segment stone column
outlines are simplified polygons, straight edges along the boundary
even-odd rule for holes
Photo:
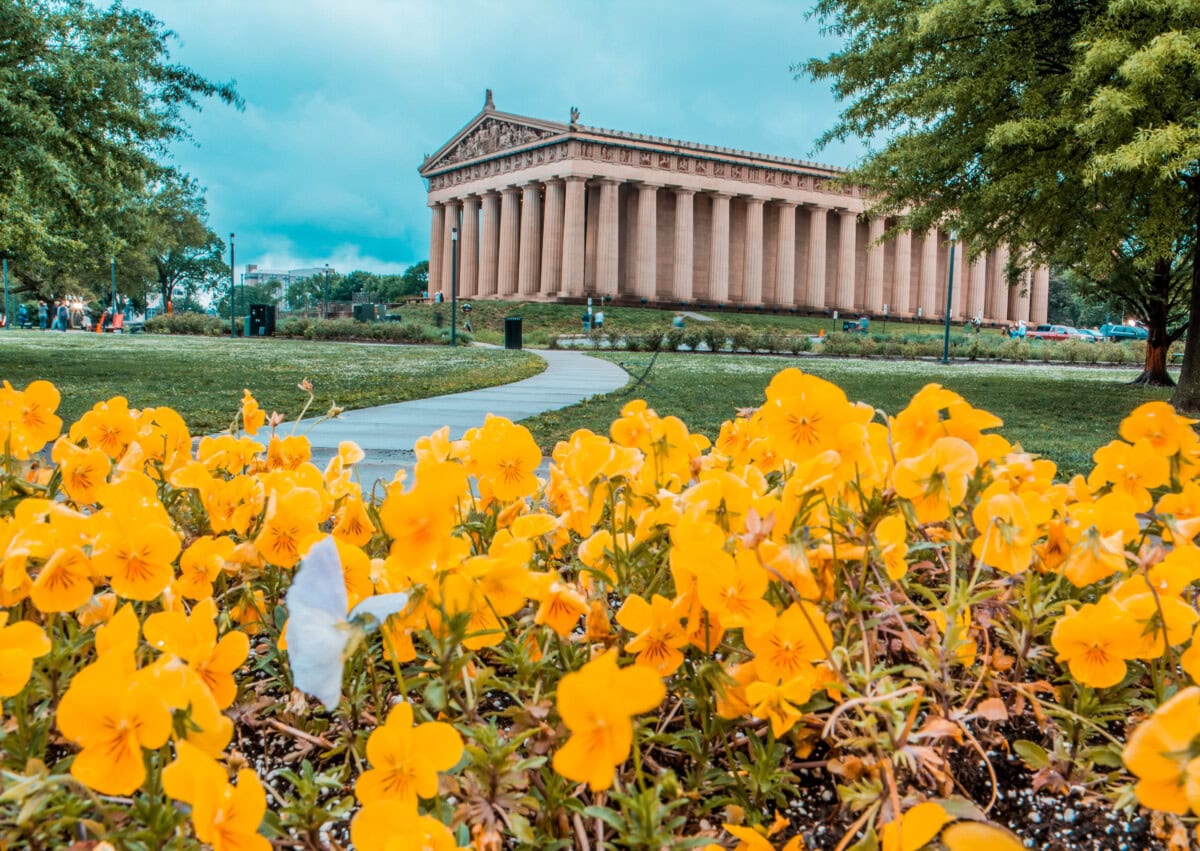
[[[982,318],[988,313],[986,300],[987,268],[987,252],[983,252],[970,262],[970,279],[967,303],[967,314],[969,319]]]
[[[584,267],[585,177],[573,175],[565,178],[564,232],[562,258],[562,294],[568,296],[582,296],[584,292]]]
[[[904,230],[896,235],[896,243],[892,290],[888,304],[889,312],[894,315],[906,315],[910,314],[911,292],[912,235],[911,230]]]
[[[694,263],[694,190],[686,189],[675,189],[675,201],[674,278],[673,295],[676,300],[690,301],[693,297]]]
[[[600,186],[597,262],[597,289],[600,294],[613,295],[618,294],[619,268],[619,183],[611,179],[602,179]]]
[[[446,203],[445,208],[445,217],[443,225],[442,272],[439,290],[448,301],[450,297],[453,278],[453,245],[452,234],[458,223],[460,203],[457,199]],[[434,291],[430,290],[431,296]]]
[[[938,228],[930,228],[924,235],[922,239],[922,258],[918,299],[918,306],[920,314],[923,318],[931,319],[936,315],[941,315],[943,310],[937,303],[937,294],[938,274],[937,270],[938,250]]]
[[[713,193],[712,198],[712,209],[709,299],[719,304],[727,303],[729,299],[730,195],[722,193]]]
[[[479,220],[480,198],[476,194],[465,198],[463,202],[462,231],[460,238],[460,272],[458,290],[459,296],[475,296],[478,292],[479,246]]]
[[[524,185],[521,208],[521,224],[519,237],[518,292],[522,295],[532,295],[538,292],[540,283],[541,227],[541,184],[535,181]]]
[[[825,309],[827,221],[828,208],[812,206],[808,208],[810,215],[807,280],[806,285],[806,301],[809,308],[816,310]]]
[[[1009,291],[1007,279],[1007,269],[1010,253],[1007,245],[1001,245],[995,251],[996,265],[992,286],[991,300],[992,312],[991,318],[995,321],[1005,323],[1009,321],[1008,303]]]
[[[1033,269],[1027,269],[1022,271],[1020,278],[1020,283],[1016,295],[1015,314],[1012,318],[1018,321],[1023,320],[1027,322],[1031,322],[1031,301],[1033,281]]]
[[[763,217],[764,199],[752,198],[747,199],[745,246],[743,261],[743,302],[756,305],[762,305],[763,249]]]
[[[956,240],[955,244],[955,259],[953,271],[953,290],[951,300],[951,319],[960,320],[966,317],[964,306],[967,302],[968,276],[967,249],[965,243]]]
[[[779,202],[778,207],[778,227],[776,245],[776,259],[775,302],[782,306],[796,305],[795,251],[796,204],[789,202]]]
[[[440,204],[431,204],[431,224],[428,280],[427,285],[430,292],[440,291],[441,281],[443,229],[445,214],[444,205]]]
[[[540,292],[543,296],[556,297],[561,287],[562,258],[565,198],[563,181],[559,179],[551,179],[545,183],[546,197],[542,242]]]
[[[480,266],[477,293],[482,296],[495,296],[498,291],[498,257],[499,243],[500,197],[496,191],[488,191],[483,195],[482,202],[480,248]]]
[[[508,187],[503,190],[501,206],[499,247],[498,258],[498,294],[502,296],[516,295],[518,280],[519,246],[520,189],[516,187]]]
[[[869,222],[869,244],[868,248],[864,305],[866,312],[880,315],[884,301],[884,246],[881,241],[885,228],[885,219],[874,216]]]
[[[857,215],[854,211],[844,210],[839,212],[839,256],[838,275],[836,287],[835,306],[840,310],[854,311],[855,307],[854,298],[854,287]]]
[[[643,299],[654,300],[657,294],[656,272],[657,268],[657,186],[643,183],[639,186],[637,223],[636,268],[636,294]]]
[[[1033,281],[1031,294],[1030,321],[1034,324],[1042,324],[1047,322],[1048,310],[1048,292],[1050,273],[1049,267],[1039,266],[1033,272]]]

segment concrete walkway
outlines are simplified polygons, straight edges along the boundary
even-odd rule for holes
[[[313,448],[313,462],[323,468],[343,440],[355,441],[366,453],[366,459],[359,466],[360,478],[366,488],[378,477],[389,481],[399,467],[411,469],[415,461],[412,449],[416,439],[449,424],[452,439],[460,437],[465,430],[482,425],[489,412],[515,421],[579,403],[595,395],[612,392],[625,386],[630,376],[618,365],[577,352],[557,350],[530,351],[547,362],[547,369],[536,376],[512,383],[461,393],[347,411],[338,418],[315,423],[301,422],[296,433],[306,433]],[[279,429],[280,435],[289,435],[293,424],[285,423]]]

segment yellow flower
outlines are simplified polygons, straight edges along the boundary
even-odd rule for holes
[[[927,845],[952,818],[941,805],[934,802],[924,802],[913,807],[892,821],[883,825],[880,834],[882,851],[917,851]]]
[[[363,805],[368,807],[377,803],[390,803],[415,814],[419,798],[435,798],[438,787],[438,773],[449,770],[459,761],[463,752],[462,738],[451,725],[441,722],[429,722],[414,726],[412,704],[400,703],[390,712],[386,722],[371,733],[367,743],[367,756],[372,767],[358,778],[355,787],[356,796]]]
[[[778,373],[766,388],[766,400],[754,417],[761,422],[765,434],[782,457],[791,461],[800,461],[829,449],[837,448],[840,430],[850,423],[866,424],[872,414],[870,407],[852,405],[842,390],[832,383],[790,367]]]
[[[0,697],[11,697],[19,693],[25,686],[32,672],[33,660],[50,652],[51,644],[42,627],[28,621],[17,621],[7,624],[9,613],[0,610]]]
[[[57,708],[57,722],[62,735],[82,748],[72,762],[70,773],[83,784],[103,794],[128,796],[141,786],[146,776],[142,748],[157,749],[167,741],[171,731],[171,711],[152,680],[130,678],[132,664],[118,653],[97,662],[76,674]]]
[[[267,561],[280,567],[291,568],[300,560],[300,554],[315,539],[321,535],[317,524],[323,519],[320,515],[321,502],[319,494],[314,489],[295,487],[283,493],[273,492],[269,500],[267,510],[260,532],[254,540],[255,546]]]
[[[1062,566],[1063,574],[1078,588],[1097,582],[1125,569],[1127,563],[1125,547],[1140,531],[1133,499],[1127,493],[1110,493],[1091,503],[1082,503],[1070,507],[1070,521],[1066,529],[1066,534],[1072,545]]]
[[[1033,543],[1037,540],[1050,515],[1050,506],[1035,492],[1010,493],[998,492],[983,495],[971,514],[979,535],[972,544],[972,552],[985,564],[1007,574],[1015,574],[1026,570],[1032,562],[1034,553]]]
[[[265,423],[266,415],[248,389],[244,389],[244,393],[241,405],[241,414],[244,431],[249,435],[255,435]]]
[[[935,441],[929,450],[918,456],[899,461],[893,472],[894,485],[897,493],[912,503],[919,523],[928,523],[946,520],[954,507],[962,503],[970,479],[979,464],[977,452],[967,443],[959,438],[945,437]]]
[[[174,587],[176,592],[187,599],[201,600],[212,595],[213,583],[223,570],[232,563],[235,544],[231,538],[225,537],[201,536],[193,541],[183,553],[180,559],[180,576]]]
[[[804,601],[799,605],[793,603],[778,618],[773,614],[746,627],[743,632],[746,646],[754,655],[754,662],[759,678],[768,683],[787,682],[799,675],[810,671],[812,663],[825,659],[833,644],[833,636],[822,611],[812,603]]]
[[[1093,455],[1096,465],[1088,478],[1088,485],[1094,490],[1111,483],[1115,492],[1129,494],[1137,511],[1148,511],[1153,503],[1149,490],[1167,484],[1170,476],[1170,464],[1167,458],[1158,452],[1147,442],[1139,442],[1131,445],[1122,441],[1113,441],[1097,450]]]
[[[1134,729],[1127,742],[1122,755],[1127,768],[1139,778],[1135,790],[1139,802],[1150,808],[1180,814],[1186,813],[1189,806],[1187,790],[1189,763],[1198,755],[1195,744],[1200,728],[1200,688],[1193,686],[1182,690],[1156,709],[1152,716]]]
[[[94,589],[91,579],[93,568],[91,561],[77,546],[57,550],[41,568],[29,592],[34,606],[44,613],[73,611],[84,605],[91,597]]]
[[[726,628],[745,627],[771,617],[774,609],[763,597],[769,584],[769,576],[758,563],[754,553],[742,550],[733,559],[723,552],[697,569],[699,598],[705,609],[717,616]]]
[[[336,524],[333,530],[333,535],[342,541],[360,547],[365,546],[371,539],[375,533],[375,527],[368,514],[366,505],[362,499],[351,497],[345,499],[336,515]]]
[[[166,589],[174,577],[173,563],[180,550],[180,540],[169,526],[154,522],[144,523],[132,520],[104,527],[99,537],[93,559],[94,569],[108,577],[111,586],[118,595],[126,599],[147,601],[154,599]]]
[[[95,502],[98,487],[105,483],[112,466],[109,457],[99,449],[80,449],[61,439],[55,448],[62,446],[64,450],[59,461],[59,467],[62,478],[63,487],[69,497],[78,505],[87,505]]]
[[[535,615],[535,623],[547,625],[563,638],[568,637],[575,627],[579,619],[588,609],[587,600],[574,586],[562,581],[556,573],[532,574],[531,597],[539,602],[539,607]]]
[[[754,717],[770,719],[773,734],[779,738],[789,730],[804,716],[800,708],[811,698],[816,680],[815,672],[811,665],[804,665],[790,678],[781,682],[770,682],[758,681],[750,683],[745,690],[746,701]]]
[[[311,457],[311,446],[307,438],[302,435],[294,435],[283,437],[273,434],[269,440],[266,461],[268,469],[277,471],[284,470],[297,470],[303,464],[309,461]]]
[[[197,604],[189,617],[181,612],[158,612],[147,618],[144,627],[144,636],[152,646],[179,657],[188,663],[209,689],[219,709],[225,709],[233,703],[237,693],[237,685],[232,675],[245,661],[249,653],[249,640],[245,633],[234,630],[217,640],[216,606],[210,597]]]
[[[633,737],[632,716],[656,708],[665,697],[665,687],[656,673],[646,666],[636,665],[622,669],[618,667],[616,651],[611,651],[563,677],[558,686],[557,707],[563,722],[571,732],[571,737],[554,755],[552,764],[556,772],[567,779],[587,783],[593,791],[607,790],[612,784],[614,770],[629,757]]]
[[[1097,688],[1113,687],[1124,679],[1127,669],[1125,660],[1136,657],[1140,629],[1113,597],[1105,596],[1097,604],[1087,604],[1077,611],[1070,605],[1055,625],[1050,641],[1058,654],[1058,662],[1067,662],[1072,676],[1081,683]]]
[[[625,645],[625,650],[637,654],[636,662],[654,669],[662,676],[670,676],[682,663],[684,658],[680,648],[688,643],[675,602],[656,594],[649,603],[640,596],[632,595],[627,598],[616,616],[617,623],[633,634],[634,638]]]
[[[61,419],[55,415],[60,399],[59,391],[48,381],[33,381],[22,391],[16,391],[8,381],[4,381],[0,391],[0,453],[8,452],[18,459],[27,459],[60,434],[62,423]]]
[[[89,447],[99,449],[112,458],[120,458],[137,434],[137,422],[124,397],[117,396],[95,405],[72,426],[69,432],[70,439],[76,444],[85,439]]]
[[[1179,415],[1169,403],[1164,401],[1153,401],[1140,405],[1121,422],[1119,430],[1122,438],[1131,443],[1143,442],[1157,454],[1168,457],[1177,454],[1181,448],[1193,446],[1197,439],[1191,427],[1196,421]]]
[[[271,842],[257,832],[266,811],[265,791],[255,772],[249,768],[238,771],[236,787],[222,780],[221,784],[203,783],[196,787],[191,816],[197,839],[216,851],[271,851]]]
[[[479,477],[481,488],[486,487],[500,502],[507,502],[536,493],[538,486],[536,471],[542,459],[541,451],[526,428],[501,417],[489,415],[484,424],[468,444],[472,470]]]
[[[357,851],[455,851],[459,848],[452,832],[438,820],[430,816],[419,815],[415,810],[399,809],[380,804],[363,806],[353,819],[351,825],[351,840]]]

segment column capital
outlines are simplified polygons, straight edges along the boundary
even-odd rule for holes
[[[559,178],[569,183],[586,183],[589,177],[582,175],[565,175]]]
[[[685,187],[667,185],[669,186],[665,187],[669,189],[677,195],[696,195],[697,190]]]
[[[747,203],[753,204],[764,205],[767,200],[761,197],[750,195],[748,196],[738,196],[740,197],[744,197]]]
[[[664,188],[665,184],[642,180],[631,180],[629,182],[639,188],[639,190],[646,189],[652,189],[656,190]]]
[[[718,191],[707,191],[704,193],[715,199],[730,199],[734,197],[733,193]]]
[[[770,199],[771,203],[775,204],[783,208],[797,208],[800,204],[794,201],[782,199],[773,199]]]
[[[608,176],[595,176],[595,182],[601,185],[620,185],[627,182],[621,179]]]
[[[524,182],[521,186],[522,189],[527,189],[533,187],[538,187],[540,188],[543,184],[545,182],[539,179],[535,179]]]

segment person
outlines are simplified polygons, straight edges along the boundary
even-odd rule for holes
[[[1027,328],[1025,320],[1020,320],[1018,324],[1017,335],[1019,339],[1023,340],[1026,338]]]
[[[672,323],[675,328],[684,328],[685,326],[684,318],[682,315],[676,314],[673,319]]]
[[[463,303],[461,309],[464,315],[464,322],[463,327],[465,332],[474,332],[470,322],[470,314],[472,310],[472,307],[470,303]]]
[[[869,319],[866,315],[862,315],[858,323],[859,325],[859,331],[864,334],[868,334],[869,323]]]
[[[19,328],[23,328],[30,327],[30,321],[27,307],[23,304],[19,304],[17,312],[17,320]]]
[[[38,321],[41,332],[47,330],[48,320],[48,309],[44,300],[38,300]]]
[[[444,300],[444,296],[441,291],[437,291],[435,295],[435,303],[442,304]]]
[[[65,333],[68,329],[70,324],[70,311],[68,306],[65,301],[58,301],[56,311],[56,324],[59,330]]]

